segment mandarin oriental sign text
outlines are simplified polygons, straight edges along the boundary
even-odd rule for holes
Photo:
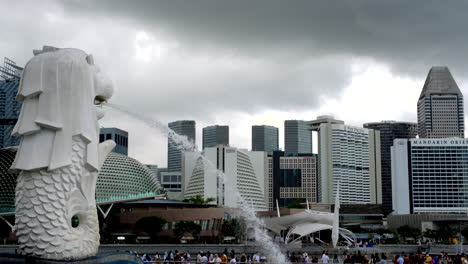
[[[445,138],[443,139],[412,139],[410,140],[412,145],[416,146],[423,145],[468,145],[468,139],[454,138]]]

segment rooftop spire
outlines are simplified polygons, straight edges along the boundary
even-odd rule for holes
[[[422,91],[420,95],[419,99],[423,98],[424,96],[428,96],[432,94],[452,94],[462,96],[462,94],[450,72],[448,68],[449,67],[435,66],[430,69],[428,74]]]

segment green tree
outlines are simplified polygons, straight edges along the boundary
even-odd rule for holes
[[[464,241],[468,241],[468,226],[465,227],[465,228],[461,230],[461,233],[464,238]]]
[[[426,230],[422,233],[423,237],[436,240],[437,241],[439,237],[436,230],[428,229]]]
[[[184,199],[183,201],[188,202],[190,202],[198,204],[208,204],[215,201],[215,198],[211,197],[204,199],[203,196],[199,195],[197,195],[188,199]]]
[[[198,236],[201,231],[201,225],[196,223],[192,221],[178,221],[175,225],[175,226],[173,230],[174,234],[177,238],[179,240],[185,235],[183,234],[190,233],[193,237]]]
[[[136,229],[143,231],[149,234],[153,240],[155,238],[156,234],[162,230],[163,225],[167,223],[167,222],[164,218],[157,216],[149,216],[141,218],[137,221],[135,225]]]
[[[391,230],[383,228],[378,228],[380,229],[375,230],[375,233],[382,236],[382,235],[387,234],[393,234],[393,232]]]
[[[232,219],[225,219],[223,222],[222,228],[222,232],[223,236],[227,237],[228,236],[235,237],[237,241],[243,240],[246,236],[246,224],[244,219],[234,218],[230,218]]]
[[[454,231],[447,225],[441,225],[437,231],[436,229],[436,236],[442,241],[448,243],[450,238],[454,235]]]
[[[413,238],[411,239],[416,240],[421,236],[421,232],[418,228],[414,228],[407,225],[404,225],[397,228],[397,232],[403,240],[404,243],[408,238]]]
[[[290,202],[287,207],[291,209],[295,208],[296,209],[303,209],[304,207],[301,203],[301,201],[299,200],[294,200]]]

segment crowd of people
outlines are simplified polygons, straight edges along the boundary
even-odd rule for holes
[[[306,252],[288,252],[287,257],[291,263],[316,263],[329,264],[333,263],[354,264],[468,264],[468,256],[461,254],[450,256],[445,252],[431,255],[418,252],[411,254],[406,254],[402,253],[389,258],[385,253],[365,255],[359,251],[349,254],[345,253],[339,256],[337,255],[329,256],[328,252],[324,251],[321,256],[317,255],[310,255]],[[262,264],[260,263],[281,264],[273,261],[268,262],[266,257],[259,253],[251,255],[242,253],[238,254],[233,250],[229,253],[227,249],[221,253],[215,253],[199,251],[194,257],[189,251],[178,250],[165,252],[161,254],[157,252],[152,255],[134,253],[145,263],[158,264],[230,264],[234,263],[239,264]]]
[[[165,264],[230,264],[234,263],[249,264],[255,264],[266,263],[266,257],[258,253],[251,255],[242,253],[237,255],[233,249],[231,252],[225,251],[221,253],[215,253],[199,251],[196,256],[192,256],[190,252],[181,250],[182,251],[176,250],[174,252],[170,251],[162,253],[157,252],[153,255],[143,254],[139,254],[135,253],[144,263]]]
[[[439,254],[434,254],[432,255],[428,254],[424,254],[420,252],[418,252],[408,255],[403,253],[395,256],[392,260],[392,264],[468,264],[468,256],[465,256],[465,254],[459,254],[451,256],[447,252],[442,252]]]

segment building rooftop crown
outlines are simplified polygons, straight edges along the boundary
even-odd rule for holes
[[[420,95],[419,100],[426,96],[430,96],[432,94],[449,94],[454,95],[463,96],[448,67],[436,66],[438,67],[432,67],[429,72],[426,79],[423,89]]]

